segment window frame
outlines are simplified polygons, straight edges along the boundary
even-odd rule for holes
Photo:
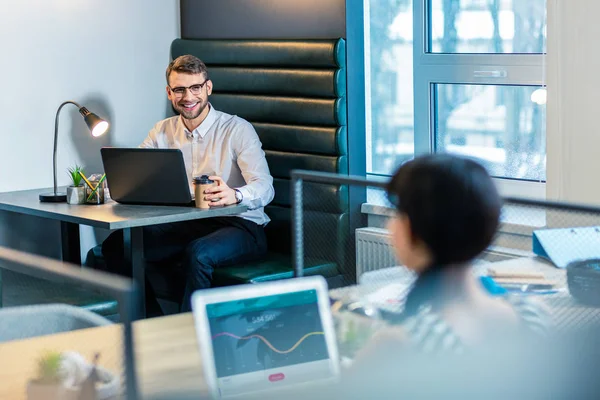
[[[427,50],[430,45],[429,30],[430,19],[429,15],[431,0],[413,0],[413,67],[414,113],[414,156],[435,153],[435,112],[436,108],[434,90],[436,84],[510,85],[546,86],[546,54],[513,54],[507,53],[497,54],[489,53],[483,54],[461,53],[452,54],[442,53],[432,53]],[[515,196],[542,199],[546,198],[546,182],[534,182],[503,178],[494,178],[502,196]]]
[[[414,104],[414,156],[435,152],[435,97],[433,92],[436,84],[510,85],[546,86],[546,54],[516,54],[504,53],[500,54],[444,53],[430,53],[429,26],[430,22],[429,13],[431,0],[413,0],[413,82]],[[507,196],[524,196],[540,199],[546,198],[546,182],[533,182],[502,178],[494,178],[502,195]],[[365,56],[367,56],[369,43],[368,34],[368,4],[365,4],[364,24],[365,28]],[[371,136],[369,123],[371,110],[367,108],[370,103],[366,99],[365,104],[367,128],[366,138]],[[365,85],[369,87],[368,78],[369,64],[366,68]],[[365,150],[370,149],[372,142],[367,141]],[[366,63],[370,61],[365,57]]]

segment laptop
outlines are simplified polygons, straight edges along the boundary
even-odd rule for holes
[[[286,392],[295,393],[300,389],[324,383],[334,383],[339,375],[339,362],[334,327],[332,320],[326,282],[324,278],[317,276],[271,282],[201,290],[192,295],[192,308],[206,382],[213,399],[246,398],[268,398],[272,395],[277,398]]]
[[[180,205],[187,206],[192,204],[192,197],[183,157],[181,150],[177,149],[116,148],[112,147],[102,147],[101,155],[107,182],[109,186],[111,198],[120,203],[127,204],[170,205]]]

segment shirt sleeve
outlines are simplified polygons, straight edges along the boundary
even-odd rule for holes
[[[157,135],[157,125],[155,125],[149,132],[148,136],[144,139],[144,141],[137,147],[142,148],[156,148],[158,147],[156,139]]]
[[[253,126],[249,123],[244,121],[239,130],[234,147],[236,149],[237,161],[238,166],[247,185],[238,188],[244,197],[241,204],[247,206],[250,210],[263,207],[270,203],[274,197],[273,179],[270,172],[260,140]]]

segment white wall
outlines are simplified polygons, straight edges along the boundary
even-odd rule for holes
[[[180,36],[178,0],[0,0],[0,75],[2,79],[2,92],[0,96],[0,192],[52,186],[52,153],[54,118],[57,108],[64,100],[74,100],[110,121],[111,131],[98,140],[92,139],[76,107],[67,105],[61,112],[57,171],[59,185],[69,184],[66,168],[76,163],[84,165],[88,173],[102,171],[99,148],[103,146],[135,146],[140,143],[154,123],[164,117],[169,109],[165,93],[164,71],[169,61],[170,42]],[[0,244],[49,255],[58,255],[58,224],[40,219],[0,213]],[[89,247],[94,239],[88,233],[81,233]]]
[[[547,111],[547,149],[548,153],[547,166],[547,198],[595,204],[600,204],[600,134],[599,112],[600,98],[600,53],[598,49],[600,1],[594,0],[548,0],[548,45],[547,67],[548,98]]]

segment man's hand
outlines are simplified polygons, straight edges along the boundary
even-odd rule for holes
[[[221,177],[215,176],[210,176],[209,179],[214,180],[218,185],[205,190],[205,199],[210,201],[210,207],[229,205],[236,204],[237,202],[235,195],[235,190],[231,188],[225,183]]]

